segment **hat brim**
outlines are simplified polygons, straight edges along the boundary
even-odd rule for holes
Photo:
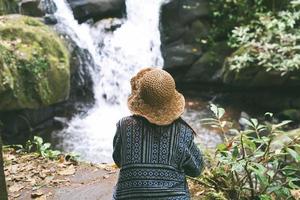
[[[163,104],[153,106],[148,104],[141,98],[139,88],[140,80],[142,76],[153,68],[147,68],[138,73],[131,81],[132,89],[132,93],[128,99],[128,107],[132,114],[140,115],[146,118],[150,122],[157,125],[168,125],[172,123],[172,122],[180,117],[184,111],[185,105],[185,100],[183,95],[177,91],[175,91],[174,95],[171,100]]]

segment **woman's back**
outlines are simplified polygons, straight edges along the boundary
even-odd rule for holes
[[[180,118],[169,125],[164,126],[160,126],[149,123],[145,118],[137,116],[130,116],[120,120],[117,125],[117,132],[114,141],[114,148],[113,157],[116,164],[121,168],[119,178],[114,196],[115,199],[189,199],[189,195],[185,177],[185,175],[196,176],[200,174],[202,166],[202,156],[199,150],[193,142],[194,134],[193,130]]]

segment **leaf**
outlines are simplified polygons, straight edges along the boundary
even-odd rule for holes
[[[266,118],[268,116],[272,118],[273,117],[273,113],[269,112],[267,112],[264,114]]]
[[[258,120],[254,118],[251,118],[250,121],[253,128],[256,128],[258,125]]]
[[[248,166],[251,171],[253,171],[256,176],[262,185],[264,186],[268,185],[268,180],[266,176],[265,177],[265,173],[267,170],[264,166],[258,163],[254,163],[252,164],[256,167],[250,166]]]
[[[41,137],[35,136],[34,137],[34,141],[35,141],[37,145],[42,145],[43,143],[43,139]]]
[[[265,195],[260,195],[259,198],[261,200],[272,200],[272,197],[269,195],[263,194]]]
[[[233,149],[232,156],[233,159],[236,160],[239,154],[239,151],[237,146],[236,145]]]
[[[64,170],[58,172],[59,175],[64,175],[62,176],[67,175],[71,175],[75,174],[76,171],[74,165],[71,165]]]
[[[268,174],[272,179],[273,177],[275,174],[276,173],[272,170],[270,170],[267,172],[267,176]]]
[[[222,108],[218,108],[218,115],[217,115],[220,120],[224,115],[225,113],[225,110]]]
[[[297,152],[292,149],[288,148],[286,148],[287,152],[294,158],[296,162],[300,162],[300,156]]]
[[[251,140],[244,136],[243,139],[244,146],[252,151],[255,151],[256,149],[256,144]]]
[[[9,192],[14,193],[19,191],[24,188],[24,186],[20,184],[16,183],[10,187],[9,188]]]
[[[215,115],[216,117],[218,114],[218,109],[216,105],[214,104],[210,104],[210,109]]]
[[[218,144],[217,147],[218,150],[221,151],[226,151],[227,150],[227,146],[223,143],[222,144]]]
[[[50,143],[47,143],[43,144],[41,149],[44,150],[48,149],[52,146],[51,145]]]
[[[36,198],[42,196],[44,193],[41,191],[35,191],[31,193],[31,197],[33,198]]]
[[[276,124],[272,126],[273,130],[284,126],[292,122],[291,120],[287,120],[283,121],[281,123],[277,124]]]

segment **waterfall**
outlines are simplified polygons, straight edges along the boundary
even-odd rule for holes
[[[65,0],[53,0],[57,8],[55,13],[58,23],[56,27],[59,32],[69,37],[81,48],[87,50],[90,55],[88,58],[92,59],[88,70],[92,78],[95,103],[87,112],[75,115],[67,124],[66,128],[56,134],[60,141],[60,147],[68,152],[72,151],[78,153],[85,160],[93,162],[112,162],[111,154],[112,152],[112,142],[115,131],[116,124],[119,119],[129,114],[127,107],[127,98],[130,92],[130,78],[142,68],[152,66],[160,67],[164,65],[160,50],[160,41],[159,22],[160,8],[165,0],[126,0],[126,18],[120,20],[114,19],[108,19],[102,20],[93,25],[86,23],[80,24],[75,20],[72,12]],[[113,31],[109,29],[116,26],[121,26]]]

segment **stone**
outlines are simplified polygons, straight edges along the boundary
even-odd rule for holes
[[[44,13],[41,7],[40,6],[40,0],[21,0],[19,4],[20,6],[20,12],[21,14],[30,16],[35,17],[43,17],[44,15]]]
[[[53,25],[57,24],[58,21],[57,21],[56,17],[52,14],[46,14],[44,17],[44,23],[48,25]]]
[[[16,13],[18,12],[18,1],[16,0],[0,0],[0,15],[2,15]]]
[[[188,71],[186,74],[184,78],[184,82],[196,82],[217,83],[221,83],[221,72],[223,63],[227,55],[229,55],[231,51],[229,47],[225,41],[224,42],[220,42],[203,54],[192,66]]]
[[[37,19],[30,17],[18,15],[9,15],[0,17],[0,104],[0,111],[16,110],[23,109],[36,109],[54,104],[68,99],[70,90],[70,74],[69,55],[68,51],[60,37],[52,30]]]
[[[191,22],[197,19],[204,18],[208,18],[210,14],[209,3],[207,0],[187,0],[183,2],[180,10],[181,22],[182,24],[186,24]]]
[[[184,1],[174,0],[162,6],[161,20],[162,22],[162,42],[168,44],[182,38],[185,32],[196,28],[194,22],[197,21],[206,20],[210,14],[209,15],[208,0],[192,0]]]
[[[283,111],[278,114],[279,118],[282,120],[290,120],[294,122],[300,122],[300,110],[298,109],[287,109]]]
[[[75,17],[80,23],[89,20],[87,19],[92,19],[95,21],[97,21],[104,18],[116,17],[120,17],[124,14],[126,9],[125,0],[68,0],[69,3],[73,11],[73,13]]]
[[[201,55],[202,51],[199,45],[196,44],[194,45],[185,44],[179,41],[180,42],[173,43],[167,46],[164,52],[165,52],[164,59],[165,57],[165,63],[164,68],[170,70],[182,67],[188,67],[194,63]]]
[[[209,31],[210,27],[210,25],[208,21],[202,20],[197,20],[192,23],[186,28],[184,34],[183,33],[182,38],[185,42],[186,43],[197,43],[201,42],[201,39],[204,38],[208,38],[210,33]]]
[[[210,16],[209,1],[207,0],[188,0],[182,1],[178,0],[174,0],[162,6],[162,17],[163,21],[165,20],[172,21],[176,21],[182,24],[185,24],[190,23],[197,19],[203,18],[207,18]],[[175,18],[173,17],[176,16]]]

